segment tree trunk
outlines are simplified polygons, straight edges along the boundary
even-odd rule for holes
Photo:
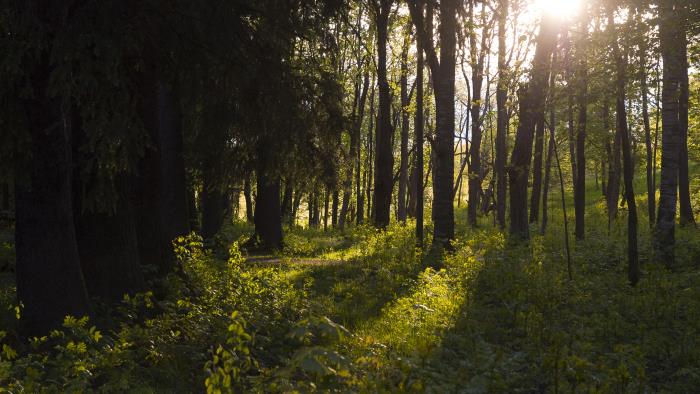
[[[181,115],[178,97],[174,89],[161,82],[158,89],[158,116],[159,120],[158,135],[161,174],[160,181],[161,242],[165,255],[168,259],[174,259],[172,241],[179,236],[188,234],[190,230],[188,218],[187,190],[183,151],[183,137],[181,127]]]
[[[293,183],[291,180],[291,176],[285,180],[284,185],[283,198],[282,196],[281,208],[283,223],[289,224],[291,219],[292,211],[293,187]]]
[[[40,64],[31,73],[31,98],[24,99],[23,105],[26,116],[28,135],[31,141],[29,154],[31,159],[16,167],[17,172],[15,177],[16,219],[15,233],[17,298],[23,306],[21,317],[22,333],[28,336],[43,336],[51,329],[61,325],[66,315],[81,316],[92,314],[81,269],[78,249],[75,234],[71,193],[71,133],[69,117],[62,111],[60,98],[50,97],[49,88],[51,69],[48,49],[41,54]]]
[[[401,75],[400,80],[401,108],[401,122],[400,160],[398,194],[397,199],[397,219],[401,222],[405,223],[407,214],[406,210],[407,206],[406,201],[406,197],[408,185],[408,148],[409,126],[409,109],[408,84],[407,80],[408,76],[408,52],[410,44],[410,37],[411,25],[409,24],[405,34],[403,47],[401,55]]]
[[[646,179],[649,226],[653,229],[655,221],[655,209],[656,205],[655,196],[655,188],[653,184],[653,177],[654,167],[651,136],[651,130],[648,106],[647,69],[646,50],[647,52],[646,37],[642,36],[639,51],[640,83],[640,87],[642,99],[642,115],[645,138],[646,158]]]
[[[332,226],[334,229],[337,225],[338,221],[338,214],[339,194],[337,190],[333,190],[332,199],[331,220]]]
[[[423,49],[419,42],[417,42],[416,89],[416,110],[414,124],[414,143],[416,143],[414,164],[415,182],[415,209],[414,213],[416,222],[416,241],[418,247],[423,247],[424,198],[423,180],[424,164],[424,154],[423,150],[424,132],[424,124],[423,113],[424,107],[423,103],[424,95],[424,64]]]
[[[543,183],[542,204],[542,220],[540,230],[541,235],[545,234],[548,221],[548,195],[550,183],[551,163],[554,147],[556,143],[555,135],[554,116],[554,109],[552,104],[552,108],[550,112],[550,125],[549,127],[550,135],[547,152],[545,166],[545,174]]]
[[[578,87],[577,98],[579,110],[576,139],[576,152],[577,174],[575,178],[574,197],[575,219],[575,236],[577,240],[583,240],[585,237],[585,215],[586,171],[585,146],[586,135],[588,94],[587,47],[586,43],[588,38],[585,32],[579,44],[579,69],[576,77]],[[587,32],[588,28],[588,16],[585,7],[582,11],[581,31]]]
[[[529,166],[532,155],[532,147],[535,124],[535,116],[543,110],[547,92],[549,75],[552,54],[556,45],[557,29],[550,16],[545,16],[542,21],[537,41],[537,46],[533,63],[532,77],[526,92],[523,93],[520,103],[520,122],[517,133],[509,169],[510,183],[510,236],[521,239],[529,239],[529,233],[527,209],[527,193]]]
[[[538,221],[539,215],[540,200],[542,188],[542,159],[544,147],[544,135],[545,129],[544,112],[536,113],[535,138],[535,145],[532,172],[533,176],[530,207],[529,220],[530,223],[534,223]]]
[[[246,207],[246,218],[248,223],[254,223],[254,210],[253,205],[251,181],[250,176],[247,176],[244,181],[244,195]]]
[[[97,196],[101,196],[99,173],[91,163],[95,155],[81,152],[87,138],[80,117],[74,112],[72,125],[73,137],[73,161],[75,162],[73,176],[73,203],[75,230],[82,272],[89,294],[100,298],[108,302],[120,302],[125,294],[131,294],[144,290],[145,283],[139,260],[135,212],[133,204],[133,189],[132,175],[122,171],[115,175],[110,196],[96,201]]]
[[[668,266],[672,266],[674,262],[675,229],[679,170],[680,166],[681,145],[680,102],[683,95],[682,78],[683,65],[677,54],[682,51],[683,42],[680,38],[683,29],[679,7],[675,0],[659,4],[659,35],[663,64],[662,117],[662,144],[661,177],[659,182],[660,194],[658,212],[655,233],[655,246],[658,260],[665,262]]]
[[[487,28],[485,25],[482,32],[481,53],[477,54],[477,44],[475,27],[470,33],[470,54],[472,70],[472,99],[470,104],[471,116],[471,142],[469,152],[470,159],[468,165],[468,222],[472,228],[477,226],[477,212],[479,204],[479,197],[482,191],[481,184],[482,180],[481,175],[481,151],[482,133],[480,117],[480,108],[482,99],[481,94],[483,79],[484,54],[486,44]],[[474,0],[469,2],[469,16],[472,27],[474,25],[474,18],[473,14]]]
[[[380,5],[376,11],[377,38],[378,58],[377,70],[379,90],[379,105],[376,141],[376,149],[373,206],[374,204],[374,223],[377,228],[386,228],[390,221],[390,209],[392,189],[392,170],[393,166],[391,114],[390,115],[391,104],[390,89],[387,77],[387,51],[388,21],[392,0],[379,0]]]
[[[121,174],[115,181],[116,203],[112,209],[90,210],[77,198],[75,221],[77,239],[82,271],[89,294],[110,302],[120,302],[125,294],[132,294],[145,290],[145,283],[139,260],[135,213],[131,200],[133,191],[128,174]]]
[[[616,127],[614,131],[614,141],[612,147],[612,152],[608,155],[611,159],[611,163],[609,163],[608,191],[607,196],[607,205],[609,222],[617,218],[619,202],[620,190],[621,166],[620,154],[621,136]],[[604,119],[604,126],[608,131],[608,117],[609,119],[607,104],[606,102],[604,109],[605,118]]]
[[[678,41],[678,51],[675,55],[678,57],[680,86],[679,109],[679,142],[680,146],[679,163],[679,177],[678,181],[679,193],[680,226],[695,225],[695,221],[691,202],[690,193],[688,158],[688,145],[689,91],[688,63],[687,48],[688,44],[686,35],[685,24],[683,24],[683,28],[679,31]]]
[[[617,42],[617,38],[614,38],[613,45],[613,52],[617,63],[616,82],[617,87],[616,110],[616,125],[617,132],[621,137],[624,166],[624,177],[625,191],[628,207],[628,278],[632,286],[636,285],[640,276],[640,271],[638,258],[637,235],[637,213],[633,187],[634,176],[632,164],[632,154],[627,122],[627,115],[625,106],[626,62],[622,56]],[[614,31],[614,15],[611,7],[608,12],[608,28]],[[612,37],[618,37],[614,33]]]
[[[10,190],[9,183],[5,181],[2,184],[1,196],[2,203],[0,207],[1,211],[8,211],[11,209],[10,206]]]
[[[280,199],[280,180],[279,176],[268,174],[265,164],[266,156],[262,148],[258,150],[257,191],[255,206],[254,222],[255,226],[255,235],[259,238],[261,250],[278,250],[282,248],[283,244]]]
[[[454,144],[455,108],[454,109],[455,75],[456,20],[457,4],[456,0],[444,0],[439,3],[440,11],[440,23],[439,30],[440,46],[438,59],[432,39],[432,5],[428,5],[427,16],[423,17],[423,2],[409,3],[411,15],[417,31],[417,36],[428,60],[432,75],[436,110],[436,135],[431,152],[434,156],[433,191],[433,246],[440,248],[452,248],[450,243],[454,238],[454,209],[453,202],[454,156],[453,152]],[[424,19],[428,26],[424,27]]]
[[[201,199],[202,220],[201,229],[201,236],[206,240],[212,239],[220,230],[222,226],[225,214],[224,197],[223,193],[216,184],[211,181],[211,174],[205,174],[202,190]]]
[[[508,49],[506,45],[506,23],[509,5],[507,0],[501,0],[499,9],[498,20],[498,40],[499,44],[498,63],[499,77],[496,95],[497,107],[497,125],[495,157],[496,195],[496,213],[497,221],[501,230],[505,229],[506,221],[505,217],[507,185],[506,180],[506,159],[507,155],[506,142],[506,137],[508,125],[508,117],[506,105],[507,101],[508,80],[505,76],[507,72],[506,57],[506,53]]]

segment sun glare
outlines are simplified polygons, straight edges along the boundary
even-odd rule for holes
[[[534,0],[536,8],[540,12],[545,13],[562,18],[568,18],[576,15],[581,7],[582,0]]]

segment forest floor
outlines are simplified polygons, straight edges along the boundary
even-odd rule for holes
[[[559,195],[550,196],[550,227],[543,237],[534,226],[530,245],[512,245],[493,226],[491,217],[482,217],[478,229],[468,229],[465,208],[458,208],[456,252],[438,262],[415,247],[414,223],[391,225],[385,233],[363,226],[343,232],[296,228],[286,232],[286,248],[278,255],[246,256],[237,246],[251,231],[242,222],[228,225],[214,244],[205,247],[195,236],[180,240],[177,251],[186,280],[174,275],[154,285],[154,292],[127,298],[122,307],[99,308],[94,322],[68,320],[47,345],[25,345],[14,335],[14,287],[6,281],[0,293],[0,328],[8,327],[0,362],[0,386],[32,392],[41,386],[58,391],[84,390],[162,392],[225,391],[287,392],[582,392],[691,392],[700,386],[700,232],[692,227],[677,230],[677,264],[670,270],[652,260],[644,197],[639,194],[641,282],[632,289],[626,279],[626,210],[609,228],[600,191],[591,188],[587,195],[586,240],[572,241],[572,280],[568,279]]]

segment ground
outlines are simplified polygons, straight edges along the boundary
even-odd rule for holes
[[[652,260],[644,197],[639,194],[640,248],[644,276],[636,288],[629,287],[626,277],[626,210],[609,230],[600,191],[591,187],[587,195],[587,239],[572,242],[573,280],[569,281],[564,250],[563,218],[557,193],[550,197],[550,227],[545,236],[534,235],[529,245],[511,244],[492,225],[492,217],[482,217],[478,229],[466,228],[466,210],[457,210],[458,235],[454,253],[438,263],[415,247],[413,222],[394,224],[384,233],[365,226],[344,232],[301,229],[288,230],[285,250],[278,255],[248,256],[238,247],[251,229],[242,222],[228,225],[216,242],[205,245],[195,236],[178,240],[176,251],[185,275],[167,277],[155,292],[126,299],[122,307],[104,312],[93,321],[67,320],[66,326],[35,347],[23,345],[8,328],[0,368],[0,382],[11,389],[49,387],[56,391],[82,390],[167,392],[180,391],[355,392],[692,392],[700,383],[700,239],[697,228],[678,230],[678,264],[670,269]],[[3,327],[13,327],[13,289],[8,282],[3,297]]]

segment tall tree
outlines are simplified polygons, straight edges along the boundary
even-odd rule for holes
[[[651,135],[651,130],[648,105],[647,68],[647,55],[646,53],[648,49],[647,38],[645,34],[646,30],[645,28],[640,35],[639,56],[639,77],[642,102],[642,114],[644,131],[646,154],[646,174],[647,200],[649,223],[650,228],[653,228],[655,222],[656,196],[653,179],[655,168]],[[642,24],[641,19],[638,12],[636,20],[638,26]]]
[[[624,181],[625,191],[628,207],[628,278],[633,287],[639,281],[640,273],[638,256],[637,235],[637,212],[633,186],[634,176],[632,162],[632,156],[630,140],[627,124],[627,114],[625,105],[626,87],[626,69],[627,65],[619,47],[617,40],[618,34],[615,33],[615,24],[613,8],[611,6],[608,10],[608,28],[612,34],[613,40],[613,54],[616,64],[616,128],[621,137],[621,146],[623,155],[624,171]]]
[[[371,0],[377,31],[377,47],[378,57],[377,68],[379,97],[378,118],[376,135],[374,191],[373,203],[374,207],[374,223],[376,227],[385,228],[390,223],[390,209],[393,180],[393,161],[392,144],[391,107],[390,87],[387,76],[387,50],[389,17],[393,0]]]
[[[408,186],[408,151],[409,129],[409,108],[408,77],[408,52],[411,41],[411,26],[410,21],[405,30],[400,62],[400,84],[401,106],[401,118],[400,151],[399,182],[398,188],[397,205],[397,217],[399,221],[406,222],[407,211],[406,198]]]
[[[480,115],[482,100],[482,88],[484,76],[484,60],[487,50],[487,38],[489,34],[489,27],[485,20],[485,4],[481,11],[481,20],[482,28],[480,45],[477,49],[477,34],[474,19],[474,6],[475,0],[469,0],[469,12],[470,60],[472,72],[471,83],[472,90],[470,107],[471,115],[471,143],[469,148],[468,175],[468,191],[469,195],[468,208],[468,223],[474,228],[477,224],[477,212],[479,204],[479,197],[482,191],[481,145],[482,139],[482,122]]]
[[[510,235],[520,239],[529,239],[529,234],[527,204],[527,190],[530,161],[532,156],[532,146],[534,134],[536,115],[543,110],[547,91],[552,54],[555,48],[557,39],[557,26],[552,16],[547,13],[543,13],[540,29],[537,40],[537,48],[534,56],[530,82],[520,98],[520,121],[517,132],[509,169],[510,187]]]
[[[450,242],[454,237],[454,218],[453,195],[454,161],[453,149],[454,145],[455,110],[454,105],[456,59],[455,55],[456,39],[456,22],[457,0],[444,0],[439,3],[440,16],[439,37],[440,41],[439,50],[440,58],[438,58],[432,38],[432,29],[427,21],[432,21],[432,5],[428,5],[427,15],[423,14],[424,4],[422,0],[409,3],[410,13],[416,29],[419,45],[423,50],[432,74],[436,111],[436,135],[432,151],[435,155],[434,166],[433,201],[433,219],[434,223],[433,242],[435,246],[450,247]]]
[[[496,190],[496,211],[497,221],[501,229],[505,229],[506,194],[507,190],[506,177],[506,137],[508,125],[508,115],[506,106],[508,81],[506,59],[506,24],[509,7],[509,0],[501,0],[498,11],[498,82],[496,95],[497,107],[497,128],[495,148],[495,162]]]
[[[678,185],[681,145],[680,102],[683,95],[682,88],[683,80],[683,63],[678,54],[685,51],[680,47],[685,45],[680,35],[684,35],[683,28],[681,10],[677,1],[669,1],[659,3],[659,37],[663,66],[662,115],[662,147],[661,172],[659,184],[660,191],[658,212],[655,230],[655,247],[659,260],[670,266],[674,263],[675,228]]]
[[[588,12],[587,7],[582,7],[580,26],[580,35],[577,48],[578,68],[576,75],[577,89],[578,119],[576,134],[576,152],[577,174],[575,178],[574,197],[575,221],[575,236],[577,240],[582,240],[585,236],[585,198],[586,170],[585,147],[587,120],[588,88],[588,66],[587,57],[588,25]]]
[[[416,235],[417,247],[423,247],[423,218],[424,210],[423,206],[424,202],[423,177],[424,163],[423,151],[424,131],[424,123],[423,114],[424,108],[423,104],[424,94],[423,84],[424,62],[423,49],[418,41],[417,47],[416,82],[416,110],[414,124],[414,133],[415,153],[414,168],[415,207]]]

